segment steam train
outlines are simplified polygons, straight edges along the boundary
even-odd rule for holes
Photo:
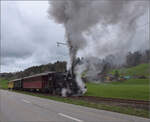
[[[69,73],[57,72],[46,72],[48,73],[43,73],[26,77],[25,77],[18,79],[13,80],[8,83],[8,89],[20,90],[29,91],[37,91],[41,92],[48,93],[56,95],[61,95],[62,97],[64,93],[66,95],[64,96],[69,96],[74,95],[79,93],[79,88],[76,82],[75,83],[75,78],[70,74]]]

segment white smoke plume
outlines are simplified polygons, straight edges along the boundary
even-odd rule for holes
[[[49,15],[53,17],[57,23],[62,24],[64,25],[66,33],[67,41],[70,53],[71,66],[73,67],[76,56],[79,50],[81,51],[90,43],[95,43],[94,49],[96,54],[100,56],[103,54],[107,55],[111,53],[123,52],[129,45],[129,41],[134,35],[136,31],[136,21],[139,17],[143,15],[149,6],[149,1],[145,0],[91,0],[53,0],[49,2],[50,4],[50,8],[48,11]],[[109,39],[110,35],[114,37]],[[113,43],[114,41],[118,43],[118,45],[115,44],[117,43]],[[78,77],[77,80],[79,79]]]
[[[62,88],[61,92],[61,96],[64,97],[68,96],[67,95],[67,91],[69,91],[65,88]]]
[[[83,83],[81,76],[82,78],[82,74],[87,68],[87,63],[82,63],[84,64],[78,65],[75,67],[76,79],[77,85],[78,85],[80,90],[78,94],[80,95],[84,94],[87,90],[85,86],[84,81]]]

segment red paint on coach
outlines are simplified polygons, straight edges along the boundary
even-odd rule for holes
[[[28,78],[23,80],[23,88],[27,88],[40,89],[42,88],[42,76],[37,76],[39,77],[34,77]]]

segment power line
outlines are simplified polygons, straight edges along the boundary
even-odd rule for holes
[[[143,28],[141,27],[145,27],[145,26],[150,24],[150,22],[148,23],[142,24],[144,25],[137,26],[137,30]]]
[[[57,42],[57,46],[59,47],[59,45],[65,45],[66,46],[68,44],[61,42]]]

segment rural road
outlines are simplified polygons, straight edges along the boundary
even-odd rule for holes
[[[110,112],[102,110],[98,110],[90,108],[74,105],[58,102],[51,100],[41,98],[22,94],[8,91],[4,90],[0,90],[0,122],[49,122],[149,122],[149,119],[126,115],[113,112]]]

